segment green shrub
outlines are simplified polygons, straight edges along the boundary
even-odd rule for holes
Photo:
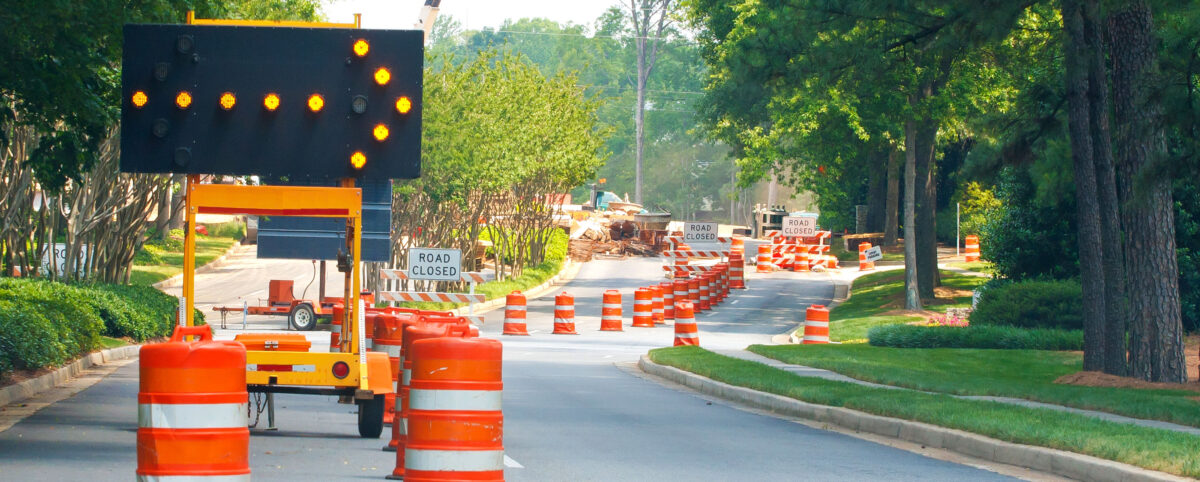
[[[59,341],[58,334],[50,321],[37,310],[23,304],[4,298],[0,303],[0,375],[14,370],[34,369],[61,364],[68,359],[66,348]]]
[[[1081,330],[1043,329],[1027,329],[1008,326],[978,326],[958,327],[936,326],[931,327],[900,324],[872,327],[868,333],[868,341],[871,346],[902,348],[952,348],[997,349],[1066,350],[1083,350],[1083,336]]]
[[[1075,280],[1063,280],[1059,281],[1024,281],[990,287],[982,292],[978,304],[970,316],[971,325],[997,325],[1036,328],[1082,329],[1082,295],[1080,283]]]
[[[92,290],[110,293],[117,296],[130,306],[136,307],[138,311],[144,315],[153,328],[149,332],[146,338],[169,336],[173,329],[178,308],[178,298],[162,292],[150,286],[138,285],[95,284],[86,286]],[[194,319],[197,324],[204,324],[205,320],[204,314],[199,310],[194,310]],[[136,337],[129,335],[120,335],[129,337],[142,341]]]
[[[59,283],[39,280],[6,280],[0,280],[0,298],[19,306],[22,311],[35,313],[49,322],[55,338],[69,358],[83,355],[95,349],[99,344],[100,336],[105,330],[105,324],[90,304],[88,295],[83,290]],[[36,323],[23,318],[20,323]]]

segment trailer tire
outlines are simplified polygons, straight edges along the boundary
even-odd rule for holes
[[[289,315],[289,322],[293,329],[300,331],[311,331],[317,323],[316,317],[314,311],[310,305],[306,304],[299,304],[294,307]]]
[[[358,428],[361,438],[378,439],[383,431],[383,418],[386,398],[385,395],[376,395],[372,399],[366,400],[358,400]]]

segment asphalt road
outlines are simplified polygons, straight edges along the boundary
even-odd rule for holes
[[[1001,478],[995,473],[931,458],[838,433],[740,410],[640,376],[631,365],[647,350],[672,344],[672,327],[631,328],[632,288],[663,280],[659,261],[648,258],[589,262],[565,289],[576,296],[577,335],[552,335],[552,296],[529,302],[528,337],[500,336],[503,310],[489,312],[481,335],[503,339],[505,351],[504,401],[507,480],[787,480],[804,479],[970,480]],[[80,394],[47,408],[0,434],[0,480],[129,480],[135,468],[137,364],[132,363]],[[278,431],[252,430],[250,462],[255,480],[379,480],[393,469],[394,454],[380,451],[383,441],[357,438],[353,406],[336,404],[332,397],[278,396]],[[740,348],[750,343],[765,343],[800,320],[807,303],[828,301],[833,291],[828,275],[778,273],[749,279],[750,289],[736,293],[715,311],[698,315],[701,345],[712,348]],[[620,289],[624,296],[625,332],[599,332],[600,296],[605,289]],[[254,287],[257,282],[239,269],[199,280],[200,292],[231,296],[235,286]],[[242,280],[241,284],[226,283],[231,278]]]

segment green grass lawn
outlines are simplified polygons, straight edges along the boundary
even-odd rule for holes
[[[984,261],[978,261],[976,262],[956,262],[946,263],[946,266],[960,269],[982,273],[990,275],[995,275],[994,265],[990,262]]]
[[[648,356],[657,363],[672,366],[723,382],[818,404],[848,408],[877,415],[917,421],[967,431],[1010,442],[1046,447],[1079,453],[1188,477],[1200,477],[1200,437],[1171,431],[1116,423],[1076,414],[991,402],[959,399],[945,395],[867,387],[854,384],[799,376],[758,363],[724,356],[695,347],[676,347],[651,350]]]
[[[1200,402],[1192,399],[1200,394],[1192,391],[1093,387],[1054,384],[1055,379],[1081,370],[1082,355],[1076,352],[1028,350],[947,349],[918,349],[874,347],[863,344],[843,345],[793,345],[775,346],[751,345],[750,351],[785,362],[831,370],[857,379],[920,390],[962,395],[988,395],[1020,398],[1084,409],[1103,411],[1137,418],[1159,420],[1200,428]]]
[[[109,337],[105,336],[101,336],[99,349],[107,349],[125,346],[130,344],[128,341],[116,338]]]
[[[872,327],[881,325],[903,323],[920,320],[922,317],[905,315],[885,315],[887,312],[903,308],[904,270],[891,270],[869,274],[855,280],[852,286],[850,299],[836,307],[830,314],[830,340],[847,342],[858,341],[865,342],[868,330]],[[964,275],[946,271],[941,271],[943,286],[956,290],[971,291],[988,280],[985,278]],[[970,305],[971,297],[965,294],[952,298],[941,298],[934,300],[924,300],[927,309],[942,310],[951,307],[964,307]]]
[[[142,264],[135,262],[131,273],[130,284],[139,285],[149,285],[171,277],[182,272],[183,258],[182,250],[165,251],[159,256],[160,261],[150,264]],[[232,237],[219,237],[197,236],[196,247],[196,267],[203,266],[225,253],[237,240]]]
[[[534,267],[529,267],[523,270],[521,276],[500,281],[493,281],[482,283],[476,287],[476,294],[484,294],[487,300],[497,299],[505,296],[514,291],[524,291],[542,284],[557,274],[565,263],[561,260],[551,260]],[[468,306],[464,303],[431,302],[404,302],[399,306],[418,309],[443,311]]]

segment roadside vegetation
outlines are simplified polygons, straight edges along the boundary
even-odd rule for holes
[[[865,341],[871,327],[902,323],[917,322],[924,319],[923,313],[905,311],[903,297],[904,274],[902,270],[889,270],[866,275],[856,279],[852,287],[850,299],[834,308],[830,315],[830,336],[832,341]],[[969,307],[971,302],[971,291],[987,282],[986,278],[941,271],[943,288],[940,296],[926,301],[929,306],[937,309]]]
[[[1110,422],[1087,416],[1046,409],[1030,408],[995,402],[959,399],[947,395],[861,386],[851,383],[803,377],[758,363],[724,356],[696,347],[685,346],[651,350],[649,356],[654,362],[678,368],[723,382],[808,402],[857,410],[872,414],[921,422],[970,432],[1010,442],[1058,449],[1097,457],[1187,477],[1200,477],[1200,437],[1177,432]]]
[[[182,272],[183,258],[183,230],[171,230],[167,236],[162,238],[151,237],[135,255],[129,283],[135,285],[150,285],[174,276]],[[210,262],[224,254],[235,244],[245,237],[245,224],[241,221],[233,221],[225,223],[202,225],[206,234],[198,233],[196,237],[196,259],[195,264],[197,268]]]

